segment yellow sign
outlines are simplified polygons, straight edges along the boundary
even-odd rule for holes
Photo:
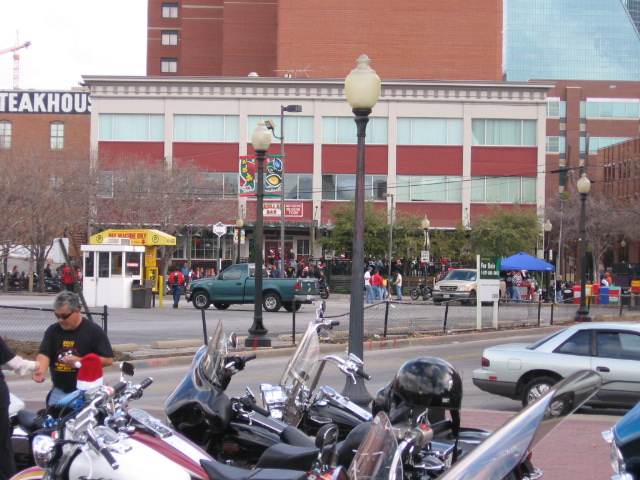
[[[147,246],[145,250],[145,267],[156,267],[157,265],[156,258],[157,260],[157,247],[155,246]]]
[[[176,237],[154,229],[109,229],[94,235],[90,237],[90,244],[104,244],[111,243],[111,239],[126,238],[130,240],[130,245],[146,246],[161,245],[176,245]]]

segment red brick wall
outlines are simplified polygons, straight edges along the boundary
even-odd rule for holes
[[[397,149],[397,175],[462,175],[463,150],[461,146],[399,146]]]
[[[322,174],[355,173],[357,160],[357,145],[335,145],[323,145],[322,150]],[[365,152],[365,174],[387,174],[388,150],[388,145],[367,145]]]
[[[474,146],[472,150],[471,175],[478,176],[514,176],[537,177],[537,147],[508,147]]]
[[[5,120],[12,123],[12,150],[31,149],[43,152],[49,151],[58,155],[89,155],[90,114],[10,114],[0,113],[0,120]],[[64,150],[50,150],[50,122],[62,122],[64,126]]]

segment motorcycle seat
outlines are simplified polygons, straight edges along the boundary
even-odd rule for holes
[[[260,457],[255,468],[286,469],[309,471],[314,460],[318,457],[320,450],[315,447],[303,447],[284,444],[276,444],[267,448]]]
[[[296,428],[291,426],[286,426],[283,430],[280,435],[281,440],[285,443],[289,445],[301,447],[315,447],[315,442],[310,438],[306,434],[300,430]]]
[[[257,468],[253,470],[247,470],[208,460],[201,460],[201,465],[211,480],[296,480],[306,480],[307,477],[306,472],[301,471],[278,469],[269,469]]]
[[[33,412],[25,410],[21,410],[17,412],[16,416],[18,424],[27,432],[32,433],[41,428],[43,428],[43,416],[37,412]]]

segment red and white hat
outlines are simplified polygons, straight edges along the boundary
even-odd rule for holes
[[[76,367],[80,363],[77,377],[76,388],[85,391],[95,388],[103,384],[103,370],[100,357],[94,353],[90,353],[83,357],[80,362],[76,362]]]

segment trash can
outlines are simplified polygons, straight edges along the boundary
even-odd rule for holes
[[[581,285],[573,285],[572,289],[573,297],[573,304],[580,304],[581,292]]]
[[[600,289],[600,304],[604,305],[608,305],[609,303],[609,287],[607,286],[601,286]]]
[[[609,289],[610,289],[609,294],[609,304],[614,305],[619,305],[621,289],[621,287],[617,286],[610,286]]]
[[[151,308],[152,292],[152,288],[144,285],[134,284],[132,287],[132,308]]]
[[[591,288],[591,295],[589,298],[589,302],[592,304],[599,304],[600,302],[600,296],[599,298],[601,286],[600,284],[593,284]]]

